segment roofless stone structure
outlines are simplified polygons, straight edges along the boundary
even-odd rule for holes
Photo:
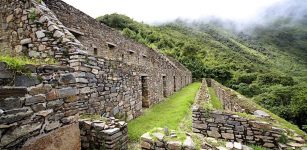
[[[42,149],[46,148],[53,149],[80,149],[80,136],[78,122],[79,114],[89,113],[102,115],[107,117],[119,117],[130,120],[142,114],[143,109],[152,106],[192,82],[191,72],[174,59],[165,56],[156,51],[123,36],[117,31],[99,22],[73,7],[59,0],[2,0],[0,6],[1,13],[0,18],[1,27],[0,34],[0,49],[1,55],[24,56],[38,60],[47,61],[55,58],[57,65],[43,65],[37,66],[31,65],[23,66],[28,74],[21,74],[13,70],[5,63],[0,63],[0,82],[1,86],[0,93],[0,136],[1,140],[0,149]],[[110,129],[115,128],[119,123],[113,118],[110,124]],[[106,128],[108,135],[126,133],[126,131],[120,132],[111,132]],[[123,129],[126,124],[120,124]]]

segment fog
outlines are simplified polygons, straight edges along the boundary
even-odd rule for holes
[[[63,0],[66,2],[95,18],[102,15],[116,13],[127,15],[137,21],[152,24],[158,24],[173,21],[179,18],[189,22],[199,21],[206,22],[214,20],[219,20],[227,26],[234,26],[239,30],[254,25],[264,25],[272,20],[282,17],[291,17],[292,20],[299,20],[307,17],[307,0],[176,0],[154,0],[156,1],[135,0]]]

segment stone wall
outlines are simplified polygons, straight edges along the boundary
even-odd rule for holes
[[[161,128],[158,128],[156,132],[150,133],[148,132],[142,135],[140,139],[140,146],[142,150],[161,150],[159,149],[166,150],[196,150],[196,145],[193,141],[190,135],[188,134],[183,142],[177,138],[177,134],[176,131],[172,131],[169,133],[165,133],[165,129]]]
[[[167,97],[175,91],[177,91],[187,84],[191,83],[191,72],[188,70],[175,60],[167,57],[158,52],[121,35],[122,34],[99,22],[75,8],[59,0],[46,0],[46,5],[56,14],[58,18],[67,28],[79,31],[85,34],[77,36],[77,39],[86,47],[88,54],[94,54],[94,49],[98,50],[96,55],[109,60],[114,60],[139,68],[135,70],[138,76],[147,76],[149,80],[149,94],[152,104],[159,102],[164,98],[163,95],[162,79],[165,75],[166,84],[165,89]],[[110,49],[110,43],[114,45]],[[175,82],[173,81],[175,76]]]
[[[92,18],[59,0],[53,1],[46,0],[46,5],[43,1],[31,0],[2,0],[0,6],[0,21],[1,25],[0,38],[0,50],[2,54],[13,56],[23,56],[43,62],[56,61],[58,66],[35,66],[29,78],[28,74],[24,75],[16,75],[15,79],[11,78],[12,73],[6,69],[0,73],[0,84],[8,86],[1,88],[1,120],[1,148],[21,147],[27,140],[42,136],[32,143],[40,143],[42,139],[50,140],[53,136],[60,136],[67,125],[77,124],[78,113],[89,113],[120,117],[130,120],[139,116],[145,107],[149,107],[177,91],[186,85],[192,82],[191,72],[184,67],[178,62],[140,44],[126,38],[116,31],[96,21]],[[92,51],[98,51],[97,55]]]
[[[51,136],[49,142],[46,142],[44,146],[48,147],[55,144],[54,138],[61,132],[69,132],[69,130],[74,130],[78,135],[78,130],[80,130],[73,125],[78,125],[78,113],[77,104],[79,91],[76,87],[76,81],[73,75],[74,69],[68,67],[58,66],[36,66],[28,65],[21,68],[26,69],[27,74],[17,73],[7,68],[6,63],[0,63],[0,81],[4,78],[6,82],[2,82],[0,86],[0,149],[19,149],[26,141],[30,140],[34,143],[42,137]],[[74,146],[75,149],[80,149],[79,136],[73,136],[70,143]],[[65,147],[66,143],[58,143],[57,147],[61,149]],[[5,74],[9,75],[11,76],[5,76]]]
[[[248,100],[236,93],[232,90],[223,86],[214,80],[212,79],[204,79],[201,87],[196,97],[195,103],[193,107],[192,120],[193,118],[192,124],[193,132],[201,134],[205,136],[212,137],[219,139],[223,139],[234,142],[238,142],[246,144],[254,144],[262,146],[267,148],[274,149],[279,149],[277,148],[285,149],[288,147],[297,148],[302,146],[305,142],[303,138],[299,136],[294,138],[292,137],[285,137],[283,138],[296,139],[300,140],[294,140],[291,144],[287,143],[287,145],[280,143],[280,137],[288,135],[288,131],[279,127],[273,126],[273,122],[275,124],[278,122],[270,117],[266,118],[266,116],[256,116],[251,114],[256,107],[255,106],[245,105]],[[224,110],[215,110],[211,108],[207,108],[204,106],[210,102],[210,97],[207,86],[212,86],[223,104]],[[245,115],[250,117],[237,116],[235,112],[239,112],[238,114],[245,114],[240,112],[247,112]],[[292,144],[297,142],[299,144]],[[247,110],[244,106],[248,107]]]
[[[208,79],[206,80],[207,82],[209,87],[213,87],[217,96],[222,103],[223,105],[224,110],[226,110],[236,112],[248,112],[253,110],[248,110],[242,107],[240,103],[244,98],[242,97],[238,97],[238,95],[234,93],[237,93],[231,89],[227,88],[216,81],[212,79]],[[255,109],[256,111],[256,108]]]
[[[4,1],[1,5],[1,10],[6,13],[1,14],[2,21],[2,25],[6,27],[3,32],[10,34],[1,44],[6,45],[7,41],[12,50],[6,49],[5,52],[15,55],[25,55],[33,58],[47,60],[54,57],[62,65],[73,67],[75,70],[76,81],[78,85],[77,88],[81,91],[78,106],[80,112],[95,113],[102,114],[106,116],[114,116],[121,115],[126,116],[128,121],[138,116],[142,113],[143,107],[149,107],[163,100],[163,99],[191,82],[191,72],[178,63],[149,48],[125,38],[115,31],[98,22],[74,8],[61,1],[46,1],[47,5],[43,2],[39,3],[34,0],[26,0],[22,1]],[[118,58],[117,52],[123,53],[127,53],[127,57],[133,54],[133,60],[140,60],[144,59],[144,61],[130,61],[130,59],[123,59],[121,60],[109,58],[107,54],[95,56],[86,53],[91,53],[91,45],[97,45],[98,52],[105,51],[105,45],[110,47],[110,43],[116,49],[108,50],[109,55],[114,55]],[[144,100],[141,91],[148,91]],[[142,77],[146,83],[142,84]],[[141,89],[146,87],[146,90]]]
[[[109,150],[124,150],[128,149],[128,130],[127,125],[128,124],[123,121],[118,121],[117,119],[113,118],[109,118],[106,120],[102,121],[96,120],[92,121],[88,120],[80,120],[79,122],[81,133],[81,141],[82,149],[87,150],[102,150],[100,149]]]

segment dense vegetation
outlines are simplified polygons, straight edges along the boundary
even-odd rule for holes
[[[233,30],[226,29],[215,23],[203,23],[199,22],[189,24],[179,20],[169,23],[157,26],[152,26],[137,22],[124,15],[112,14],[96,18],[100,21],[108,25],[121,31],[124,35],[161,52],[175,58],[191,70],[195,79],[199,79],[205,77],[210,77],[215,79],[227,86],[236,90],[247,97],[251,97],[261,105],[289,121],[293,122],[306,131],[307,119],[307,32],[307,26],[306,21],[298,21],[294,22],[287,19],[279,19],[265,26],[256,26],[249,29],[249,32],[236,32]]]

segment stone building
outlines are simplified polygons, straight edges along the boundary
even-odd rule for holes
[[[15,83],[13,76],[6,73],[11,71],[3,66],[0,75],[1,92],[10,91],[0,98],[2,105],[0,107],[1,112],[0,117],[12,120],[8,122],[1,122],[0,136],[1,140],[0,149],[19,146],[32,137],[53,132],[56,132],[58,136],[65,132],[67,126],[72,125],[75,131],[76,115],[84,113],[99,114],[106,116],[112,116],[124,118],[130,120],[142,114],[143,109],[161,101],[167,97],[193,81],[191,72],[175,60],[163,55],[156,51],[123,36],[117,31],[99,22],[73,7],[60,0],[1,0],[0,9],[0,49],[1,55],[24,56],[46,61],[54,58],[58,64],[50,66],[36,66],[30,77],[41,79],[41,82],[26,82],[20,85]],[[19,101],[21,106],[17,108],[6,105],[2,101],[7,101],[13,97]],[[28,127],[34,123],[38,124],[31,134],[20,130],[24,127]],[[47,115],[45,117],[52,116],[52,119],[38,120],[32,120],[39,114]],[[21,117],[15,114],[8,113],[26,111],[29,115]],[[31,93],[31,89],[43,89],[48,84],[48,90],[39,90],[39,93]],[[19,91],[22,85],[23,95],[14,95],[15,90]],[[30,99],[36,102],[25,103],[24,99]],[[2,143],[5,136],[6,144]],[[35,109],[38,105],[43,107]],[[13,82],[1,82],[9,80]],[[46,130],[46,126],[51,126]]]

